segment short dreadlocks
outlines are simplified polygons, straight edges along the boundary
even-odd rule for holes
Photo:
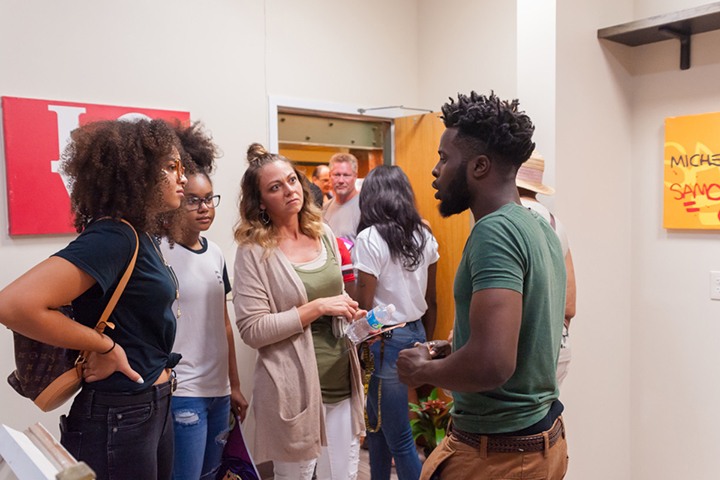
[[[457,103],[450,97],[450,102],[443,105],[442,110],[444,123],[447,128],[456,127],[459,132],[458,138],[470,141],[469,147],[475,147],[477,142],[481,142],[480,149],[497,155],[516,169],[529,158],[535,147],[532,138],[534,127],[531,120],[523,111],[519,111],[519,103],[517,99],[509,101],[499,99],[493,92],[488,96],[478,94],[473,90],[469,96],[459,93]]]

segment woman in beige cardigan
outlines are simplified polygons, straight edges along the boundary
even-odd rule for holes
[[[352,319],[364,313],[344,291],[336,240],[329,228],[322,223],[320,214],[297,170],[282,156],[269,154],[259,144],[252,144],[248,152],[249,166],[243,177],[240,207],[241,220],[235,230],[235,238],[238,243],[234,273],[234,303],[239,331],[244,342],[258,351],[254,380],[253,408],[257,421],[254,456],[258,462],[273,460],[276,479],[310,479],[317,465],[317,479],[347,479],[356,477],[360,434],[363,429],[363,393],[357,354],[343,334],[345,319]]]

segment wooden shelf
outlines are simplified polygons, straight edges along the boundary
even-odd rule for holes
[[[687,69],[690,65],[690,39],[692,35],[720,29],[720,1],[689,9],[604,28],[598,30],[597,37],[630,46],[638,46],[674,38],[680,39],[681,44],[681,69]]]

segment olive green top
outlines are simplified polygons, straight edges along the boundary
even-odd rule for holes
[[[345,338],[336,338],[332,329],[332,317],[324,316],[311,323],[311,329],[320,382],[323,403],[333,404],[349,398],[351,394],[350,371],[350,361],[348,344]],[[315,299],[340,295],[343,291],[343,281],[340,265],[326,236],[322,236],[322,240],[327,252],[327,260],[322,266],[312,269],[304,269],[300,266],[292,265],[305,286],[308,302]]]

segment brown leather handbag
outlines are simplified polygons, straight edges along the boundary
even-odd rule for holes
[[[48,412],[61,406],[76,394],[82,384],[82,366],[89,352],[73,350],[44,344],[13,331],[16,369],[8,377],[8,383],[21,395],[32,400],[43,412]],[[128,266],[95,327],[96,332],[102,333],[106,327],[114,328],[114,324],[107,322],[125,288],[134,269],[139,249],[139,241],[135,229],[127,221],[121,220],[132,228],[136,241],[136,248]],[[60,307],[60,312],[72,318],[72,310],[67,307]]]

